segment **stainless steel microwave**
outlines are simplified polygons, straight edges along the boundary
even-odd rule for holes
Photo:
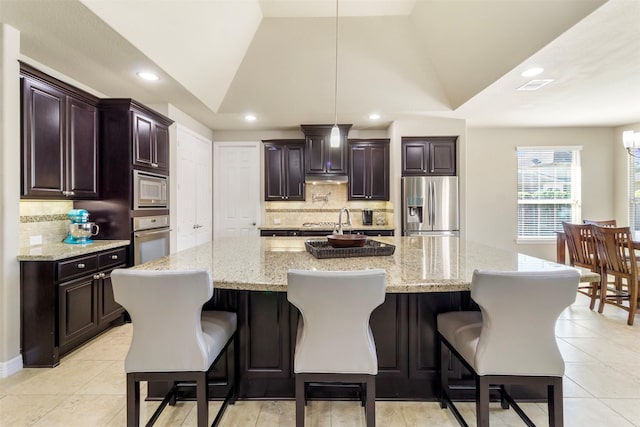
[[[169,177],[136,170],[133,171],[134,182],[133,201],[133,210],[151,208],[160,209],[169,207],[168,194],[168,178]]]

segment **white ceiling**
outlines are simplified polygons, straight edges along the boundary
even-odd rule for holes
[[[338,67],[338,120],[358,128],[385,128],[392,120],[430,116],[462,118],[471,126],[615,126],[640,122],[640,0],[340,0]],[[213,129],[297,129],[300,123],[330,123],[334,120],[335,0],[0,0],[0,20],[21,30],[21,50],[26,60],[43,64],[108,97],[131,97],[148,104],[171,104]],[[555,80],[535,93],[514,90],[529,80],[519,74],[533,65],[546,68],[540,77]],[[141,69],[155,71],[162,79],[157,82],[141,82],[134,73]],[[242,119],[249,111],[259,118],[250,125]],[[367,119],[372,111],[383,116],[377,123]]]

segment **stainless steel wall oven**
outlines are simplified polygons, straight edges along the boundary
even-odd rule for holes
[[[156,216],[133,217],[133,256],[134,266],[168,255],[170,251],[170,238],[169,215],[160,215]]]

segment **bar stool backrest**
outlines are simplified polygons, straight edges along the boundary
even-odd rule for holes
[[[302,326],[298,328],[294,362],[294,372],[299,373],[377,374],[377,360],[375,344],[369,325],[369,321],[372,311],[385,301],[386,273],[381,269],[356,271],[321,271],[289,270],[288,275],[287,296],[289,301],[300,310]]]
[[[471,297],[480,307],[482,314],[482,327],[475,351],[475,370],[480,375],[562,376],[564,372],[564,363],[556,342],[555,331],[555,324],[562,311],[575,301],[580,274],[574,269],[561,269],[542,272],[504,272],[474,271],[471,287]]]
[[[187,371],[206,371],[217,355],[211,349],[212,345],[203,333],[201,321],[202,305],[213,296],[213,284],[208,270],[177,271],[153,271],[122,269],[115,269],[111,275],[115,300],[127,310],[131,317],[133,325],[133,335],[131,345],[125,361],[125,372],[164,372]]]

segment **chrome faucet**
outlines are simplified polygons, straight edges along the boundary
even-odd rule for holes
[[[337,234],[341,234],[340,235],[344,234],[343,232],[343,228],[342,215],[344,211],[346,214],[347,226],[350,227],[352,226],[350,215],[348,208],[344,207],[340,210],[338,223],[337,228]]]

